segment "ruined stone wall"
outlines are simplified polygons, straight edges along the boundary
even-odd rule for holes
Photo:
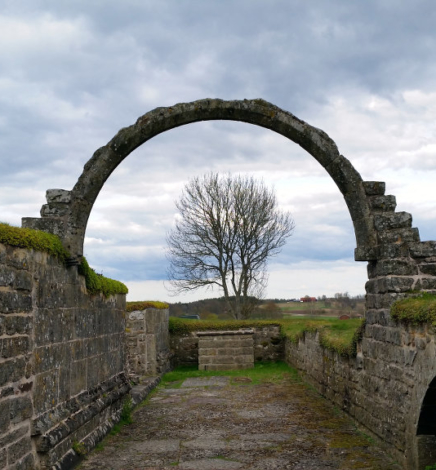
[[[199,338],[198,349],[198,366],[199,370],[217,371],[228,370],[246,369],[254,367],[254,351],[253,338],[254,330],[250,329],[240,329],[242,330],[219,331],[204,331],[196,333]]]
[[[279,327],[273,325],[260,328],[254,328],[253,339],[254,361],[272,361],[283,360],[284,356],[284,344],[281,338]],[[170,335],[170,346],[173,356],[172,361],[175,366],[181,365],[186,366],[192,365],[197,366],[199,362],[198,357],[198,350],[199,338],[197,332],[190,332],[192,333],[181,335]]]
[[[161,374],[169,370],[170,364],[169,333],[168,327],[169,317],[169,309],[162,309],[148,308],[141,311],[134,311],[127,313],[126,327],[127,350],[129,374],[138,377]]]
[[[372,323],[370,319],[361,342],[358,346],[357,358],[346,358],[322,348],[315,333],[306,333],[304,338],[297,345],[286,340],[286,361],[303,372],[306,379],[324,396],[338,405],[390,446],[401,462],[410,470],[424,470],[423,455],[419,456],[416,429],[423,398],[431,380],[436,374],[436,338],[434,330],[427,325],[417,328],[405,327],[395,324],[387,318],[384,326]]]
[[[72,449],[75,442],[83,442],[83,449],[90,448],[105,434],[119,417],[122,401],[129,388],[124,372],[125,296],[116,296],[106,299],[101,296],[88,297],[83,279],[74,267],[69,269],[47,254],[0,245],[0,469],[19,469],[50,468],[56,464],[58,468],[64,468],[79,457]]]

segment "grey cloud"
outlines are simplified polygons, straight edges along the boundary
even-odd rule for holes
[[[111,139],[115,133],[152,108],[206,97],[266,99],[327,131],[365,178],[386,179],[407,166],[415,177],[420,168],[433,172],[436,159],[429,145],[436,137],[426,93],[434,92],[435,14],[432,0],[418,0],[413,3],[371,0],[364,2],[314,2],[246,0],[231,2],[128,0],[121,2],[92,1],[58,2],[43,0],[21,2],[6,1],[0,17],[1,23],[15,22],[4,39],[9,46],[0,49],[0,219],[18,220],[22,216],[37,215],[46,189],[53,187],[71,189],[92,153]],[[90,263],[125,279],[161,279],[165,273],[163,250],[150,254],[146,247],[161,247],[174,215],[174,202],[188,177],[209,171],[242,172],[259,175],[287,174],[289,194],[279,187],[283,205],[295,208],[298,229],[276,261],[288,265],[302,259],[349,259],[354,249],[354,235],[344,203],[315,187],[313,199],[290,190],[296,181],[307,181],[306,193],[321,182],[310,177],[329,178],[322,167],[295,145],[263,129],[237,123],[217,122],[190,125],[159,136],[134,152],[108,180],[91,215],[87,236],[104,240],[88,244]],[[368,109],[365,102],[372,96],[383,98],[392,106],[386,110]],[[420,90],[422,104],[418,106],[403,95],[406,90]],[[426,234],[432,234],[431,221],[420,217]],[[131,252],[135,245],[142,254],[139,260]],[[156,200],[155,195],[163,191],[168,199]],[[316,199],[326,201],[326,207],[319,209]]]

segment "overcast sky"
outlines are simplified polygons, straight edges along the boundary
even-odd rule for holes
[[[397,196],[398,209],[410,212],[423,240],[435,239],[436,199],[436,4],[433,0],[345,0],[337,1],[315,0],[159,0],[87,1],[0,0],[0,220],[20,226],[22,217],[37,217],[48,188],[71,189],[95,150],[108,142],[120,128],[133,124],[139,116],[156,107],[205,98],[238,99],[264,98],[328,133],[365,180],[386,181],[387,193]],[[216,121],[189,125],[158,136],[131,154],[108,180],[98,198],[89,221],[84,252],[91,266],[105,275],[125,282],[130,290],[128,300],[168,300],[172,302],[221,295],[220,291],[198,292],[193,296],[170,297],[163,284],[166,277],[165,237],[176,217],[175,201],[190,177],[213,171],[255,175],[275,188],[281,208],[292,211],[297,230],[279,255],[270,261],[268,297],[288,298],[346,292],[363,295],[367,264],[354,262],[355,238],[351,220],[340,192],[322,167],[296,144],[275,133],[248,124]]]

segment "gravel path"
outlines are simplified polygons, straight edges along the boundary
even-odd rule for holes
[[[207,470],[248,469],[253,470],[284,469],[302,470],[345,469],[401,470],[400,466],[395,463],[388,454],[357,429],[351,420],[299,380],[293,380],[290,375],[280,383],[263,383],[254,385],[250,379],[242,377],[232,378],[227,377],[191,378],[173,387],[161,388],[143,405],[134,412],[134,424],[122,427],[120,434],[105,439],[102,450],[93,451],[79,466],[80,470],[168,470],[172,469]]]

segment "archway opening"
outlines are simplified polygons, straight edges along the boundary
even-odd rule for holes
[[[165,234],[174,217],[175,209],[174,202],[189,177],[211,171],[251,174],[264,178],[267,184],[275,187],[281,207],[290,210],[296,220],[297,229],[280,256],[271,260],[268,298],[299,298],[306,295],[317,296],[348,292],[352,295],[363,294],[366,279],[366,263],[354,263],[353,256],[355,241],[352,222],[342,195],[323,167],[304,150],[281,135],[262,128],[241,122],[211,121],[181,127],[157,136],[131,153],[118,167],[106,182],[93,207],[87,228],[84,254],[92,266],[106,275],[126,282],[130,290],[129,300],[138,300],[153,297],[162,300],[162,293],[168,295],[162,286],[165,264],[164,250]],[[220,297],[221,292],[202,292],[203,297]],[[130,272],[126,279],[122,264],[129,264]],[[122,226],[114,227],[114,221],[119,216]],[[182,296],[183,301],[189,301],[190,296]],[[273,288],[281,283],[281,291]],[[179,299],[169,298],[171,302]]]
[[[428,466],[433,466],[436,462],[436,376],[430,383],[423,400],[420,412],[417,428],[417,447],[419,463],[419,470],[424,469]]]

